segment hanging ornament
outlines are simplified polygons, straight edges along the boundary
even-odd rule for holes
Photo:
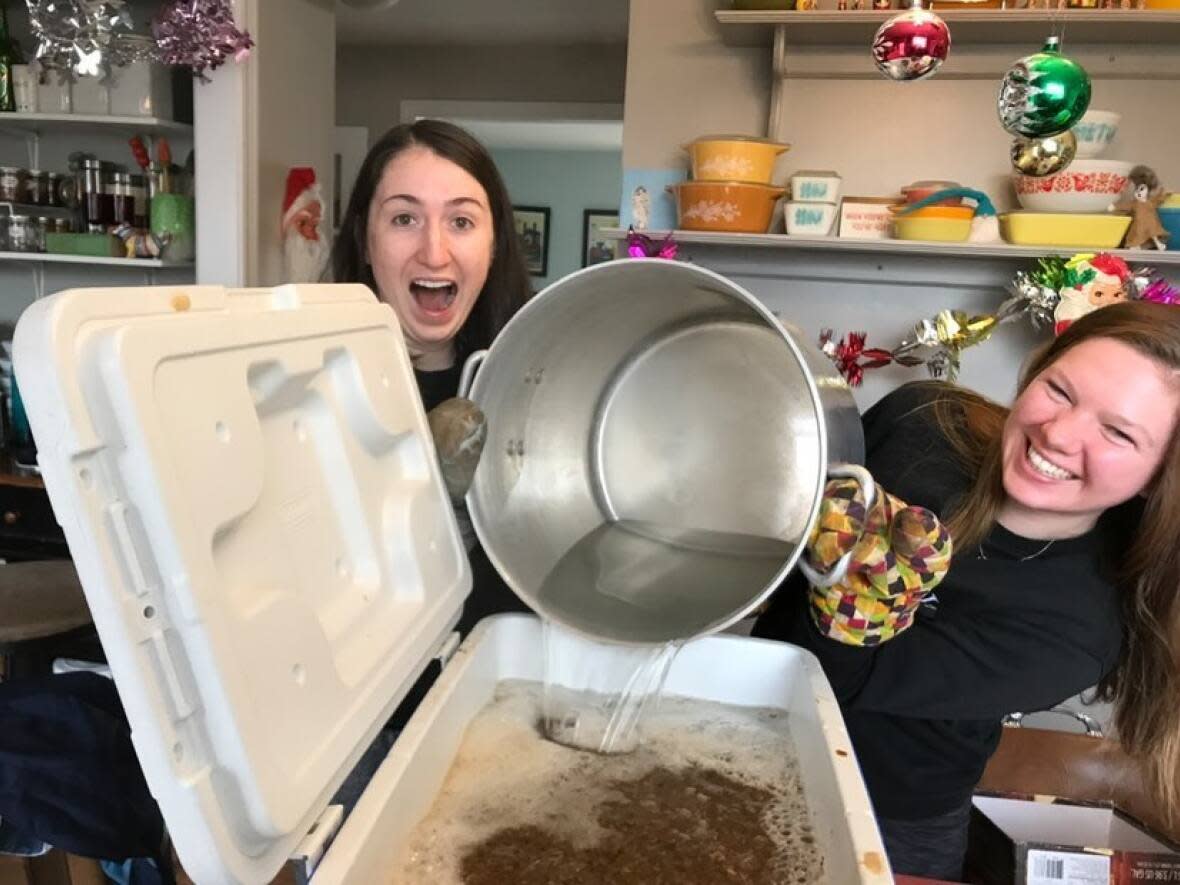
[[[1070,129],[1056,135],[1038,139],[1030,139],[1019,135],[1014,138],[1011,148],[1011,165],[1019,172],[1027,176],[1040,177],[1056,174],[1064,170],[1075,158],[1077,150],[1077,141],[1075,135]]]
[[[944,21],[935,14],[922,8],[922,0],[912,0],[912,8],[887,20],[876,32],[871,49],[877,68],[889,79],[901,82],[919,80],[933,75],[947,58],[951,43],[950,32]]]
[[[217,68],[230,57],[239,62],[247,58],[254,43],[249,34],[237,28],[229,0],[170,0],[152,22],[152,31],[157,44],[159,57],[165,64],[190,68],[201,82],[209,82],[206,72]]]
[[[75,74],[96,76],[109,68],[111,61],[108,56],[111,46],[130,30],[132,20],[123,0],[26,0],[32,34],[37,42],[35,55],[43,70],[57,72],[66,79],[73,79]]]
[[[1029,138],[1044,138],[1063,132],[1076,124],[1087,110],[1091,95],[1091,84],[1086,72],[1079,64],[1060,54],[1060,39],[1051,35],[1046,41],[1042,51],[1026,57],[1013,64],[1002,80],[998,102],[1000,120],[1006,131]]]

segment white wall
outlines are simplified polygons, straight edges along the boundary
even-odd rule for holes
[[[198,198],[198,281],[228,285],[272,285],[282,282],[280,222],[287,170],[296,165],[312,165],[327,202],[332,192],[335,103],[335,17],[333,0],[233,0],[238,25],[248,30],[257,43],[248,60],[240,65],[228,64],[212,74],[212,83],[197,86],[195,106],[196,121]]]

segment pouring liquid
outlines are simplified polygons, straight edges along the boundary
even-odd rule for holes
[[[795,543],[740,534],[693,530],[634,520],[623,520],[602,525],[581,538],[560,560],[544,580],[538,595],[543,610],[562,612],[564,621],[578,631],[546,619],[544,630],[545,661],[541,727],[547,738],[562,744],[606,754],[631,752],[639,745],[639,728],[646,712],[656,706],[673,659],[686,640],[705,632],[733,612],[740,610],[767,587],[795,549]],[[589,636],[610,636],[618,642],[600,641]]]

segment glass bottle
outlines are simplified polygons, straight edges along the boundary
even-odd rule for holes
[[[12,66],[23,62],[23,57],[18,44],[11,38],[8,25],[6,4],[0,6],[0,112],[12,112],[16,110],[14,89],[12,77]]]

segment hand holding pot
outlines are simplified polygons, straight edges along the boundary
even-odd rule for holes
[[[909,505],[879,488],[867,495],[857,480],[840,478],[829,480],[821,503],[820,514],[799,565],[811,584],[811,615],[818,629],[829,638],[851,645],[870,646],[891,639],[909,627],[920,603],[939,584],[950,566],[953,541],[936,515],[924,508]]]
[[[454,397],[441,403],[429,412],[427,416],[447,490],[453,502],[461,503],[465,497],[473,479],[487,436],[486,418],[481,410],[472,400],[461,397]]]

